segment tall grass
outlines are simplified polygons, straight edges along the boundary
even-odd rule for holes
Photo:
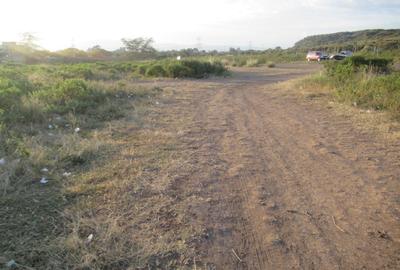
[[[371,108],[377,110],[385,110],[389,112],[395,117],[400,119],[400,73],[395,71],[391,71],[390,65],[391,61],[386,59],[376,58],[368,58],[357,56],[345,60],[340,62],[329,62],[325,64],[325,71],[323,74],[306,79],[303,83],[307,86],[314,87],[327,87],[334,90],[334,95],[340,102],[344,102],[366,108]]]

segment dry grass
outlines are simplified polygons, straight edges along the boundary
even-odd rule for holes
[[[397,120],[393,118],[391,114],[387,112],[360,108],[356,106],[337,101],[334,91],[327,85],[318,82],[318,78],[322,74],[316,74],[309,77],[301,78],[288,81],[279,84],[278,88],[283,91],[286,95],[293,95],[320,103],[324,104],[338,115],[344,116],[351,119],[355,126],[366,131],[372,131],[374,132],[383,139],[394,142],[400,139],[400,124]]]
[[[158,116],[149,114],[155,105],[155,98],[160,96],[162,89],[150,87],[139,87],[129,82],[95,82],[105,91],[115,91],[115,98],[85,114],[81,115],[71,113],[62,117],[53,115],[46,124],[36,124],[15,127],[13,132],[20,137],[17,149],[28,154],[23,158],[15,159],[11,156],[5,156],[6,164],[0,166],[0,186],[2,194],[0,198],[0,230],[2,234],[0,246],[0,265],[12,259],[19,264],[38,269],[119,269],[125,265],[146,265],[148,257],[154,254],[154,250],[144,251],[145,243],[140,243],[134,219],[147,220],[149,212],[161,205],[153,204],[147,197],[153,194],[148,182],[150,176],[166,165],[171,147],[170,136],[164,135],[154,129]],[[44,176],[50,182],[40,185],[39,180]],[[169,250],[160,243],[158,252]],[[159,237],[149,232],[148,239]],[[88,240],[89,234],[93,234],[93,240]],[[81,128],[79,132],[73,131],[77,127]],[[42,168],[47,168],[49,172],[43,172]]]
[[[13,174],[5,186],[5,195],[0,198],[0,229],[5,240],[0,243],[0,265],[14,259],[18,264],[37,269],[158,269],[192,269],[193,243],[205,229],[191,225],[187,205],[197,198],[191,196],[180,199],[179,188],[175,182],[182,170],[191,165],[188,161],[190,153],[183,151],[179,138],[185,135],[187,124],[194,120],[185,115],[176,116],[180,111],[173,103],[177,96],[173,88],[163,89],[145,86],[141,87],[128,81],[107,82],[92,82],[95,87],[115,93],[115,99],[87,114],[69,114],[60,118],[55,115],[48,121],[54,126],[51,130],[46,125],[28,127],[36,132],[23,138],[22,148],[29,153],[29,157],[15,165],[24,166],[22,180],[17,182],[18,168],[6,172]],[[50,170],[45,175],[50,181],[42,186],[38,182],[44,173],[40,170],[45,167]],[[104,116],[111,110],[117,117],[110,119]],[[80,132],[74,132],[75,127],[80,127]],[[68,176],[63,176],[64,172],[72,173]],[[115,107],[121,109],[115,113]],[[179,102],[186,102],[183,97]]]

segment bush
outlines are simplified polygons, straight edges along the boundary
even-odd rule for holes
[[[35,92],[30,96],[33,98],[37,98],[44,103],[46,110],[59,113],[64,113],[68,111],[80,112],[84,112],[88,107],[92,106],[98,102],[101,97],[100,93],[94,91],[90,89],[87,85],[84,80],[78,79],[69,79],[59,83],[55,87],[47,88]]]
[[[235,57],[232,62],[232,66],[237,67],[241,67],[246,65],[247,63],[247,59],[243,57]]]
[[[400,73],[396,73],[388,74],[388,67],[391,61],[387,59],[358,57],[352,57],[340,62],[329,62],[325,64],[326,72],[322,76],[316,77],[304,83],[311,86],[315,85],[319,85],[320,87],[327,86],[335,90],[335,94],[339,101],[346,102],[351,104],[355,103],[359,106],[379,110],[386,110],[396,117],[400,118]],[[386,69],[386,73],[381,72]]]
[[[182,61],[169,61],[157,62],[151,65],[142,65],[138,67],[138,72],[143,75],[153,77],[162,77],[183,78],[187,77],[196,78],[202,78],[212,74],[217,75],[222,75],[227,71],[221,62],[214,62],[194,60],[184,60]]]
[[[167,73],[163,67],[163,66],[159,64],[155,64],[151,66],[146,70],[146,76],[155,77],[166,77]]]
[[[349,58],[348,58],[343,62],[350,62],[353,67],[358,69],[363,68],[369,67],[373,69],[374,71],[379,72],[384,72],[388,71],[389,67],[389,66],[392,62],[392,60],[391,59],[381,58],[367,58],[363,56],[354,56]]]
[[[368,58],[361,56],[355,56],[344,59],[343,61],[333,61],[325,62],[325,66],[328,76],[337,78],[341,82],[347,78],[349,78],[356,72],[362,71],[366,71],[374,73],[381,73],[389,71],[389,66],[392,62],[392,60],[383,58]]]
[[[267,64],[267,67],[272,68],[274,68],[276,66],[274,62],[269,61]]]
[[[142,64],[143,65],[139,65],[137,68],[136,72],[141,75],[145,75],[148,68],[148,65]]]
[[[175,78],[179,78],[190,77],[192,72],[191,69],[183,65],[179,62],[171,62],[173,63],[169,63],[166,67],[167,76],[170,77]]]
[[[59,71],[59,75],[64,79],[79,78],[87,80],[91,79],[94,77],[93,68],[87,64],[76,64],[72,65],[66,65],[62,67]]]

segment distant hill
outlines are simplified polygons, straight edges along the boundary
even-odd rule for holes
[[[396,50],[400,49],[400,29],[382,30],[384,29],[375,29],[373,30],[366,30],[351,32],[343,32],[328,34],[309,36],[295,43],[294,49],[299,49],[310,50],[314,49],[331,51],[345,49],[356,51]]]

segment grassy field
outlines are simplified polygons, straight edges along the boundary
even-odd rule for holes
[[[133,247],[131,239],[124,241],[123,236],[129,224],[121,224],[118,209],[125,207],[147,207],[148,211],[157,206],[148,201],[136,202],[137,198],[131,194],[148,192],[145,188],[149,176],[163,167],[173,148],[173,142],[168,134],[163,134],[152,128],[154,119],[168,116],[154,115],[154,110],[168,91],[148,84],[138,85],[136,78],[173,77],[199,77],[226,74],[225,68],[217,63],[193,61],[178,62],[164,61],[160,62],[82,64],[64,65],[0,65],[0,230],[2,234],[0,244],[0,265],[14,260],[22,269],[26,266],[42,269],[86,269],[90,267],[108,269],[118,269],[126,263],[134,261],[138,267],[148,263],[148,256],[158,251],[144,250],[140,243]],[[160,241],[157,247],[161,255],[180,248],[177,246],[169,246]]]

